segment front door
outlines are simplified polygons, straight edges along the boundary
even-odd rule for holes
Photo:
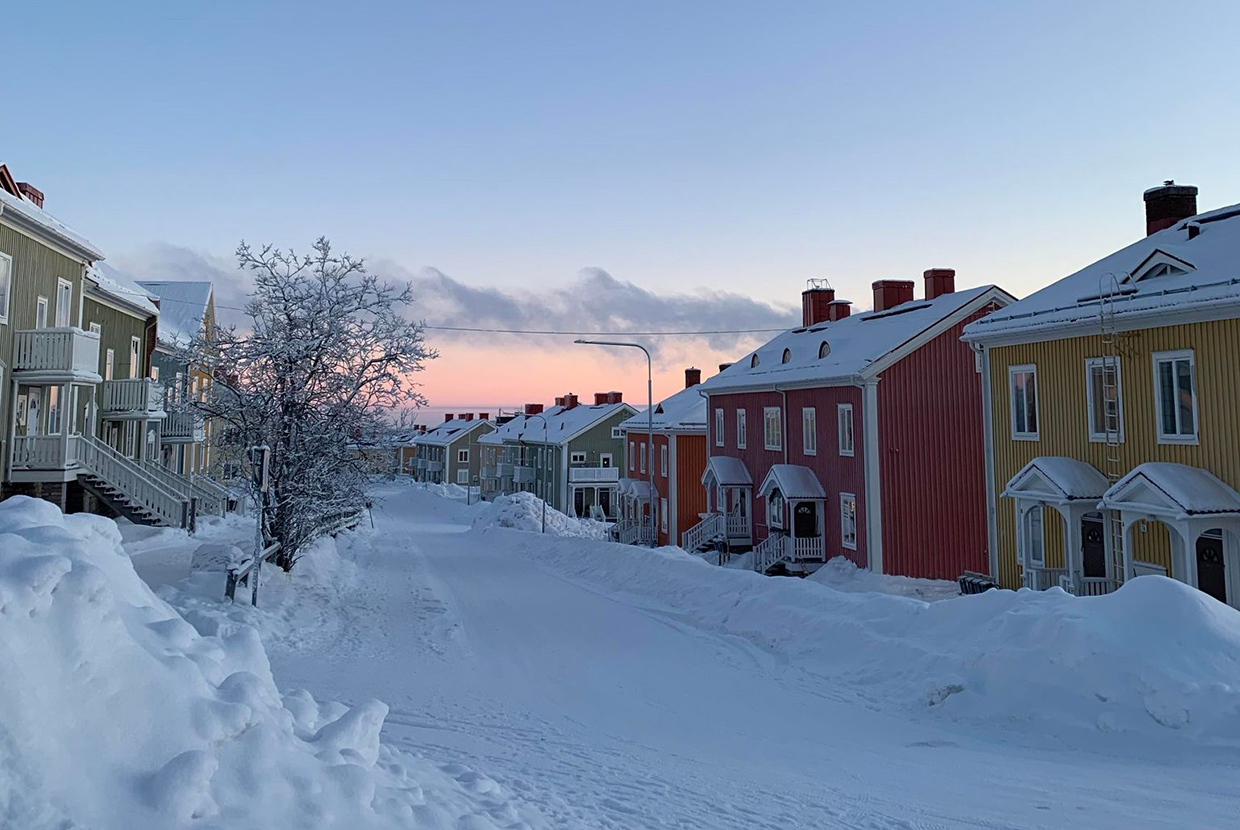
[[[1223,603],[1227,603],[1225,563],[1222,534],[1215,531],[1209,531],[1197,539],[1196,545],[1198,584],[1198,588]]]
[[[1101,518],[1087,516],[1082,519],[1082,550],[1083,576],[1102,578],[1106,576],[1106,564],[1104,524]]]
[[[574,515],[580,517],[585,515],[585,496],[583,488],[574,488],[573,493]]]
[[[25,428],[25,434],[30,435],[34,435],[41,434],[40,416],[42,393],[41,387],[31,387],[28,392]]]
[[[612,490],[609,488],[604,488],[599,490],[599,504],[602,511],[606,516],[612,516],[611,501]]]
[[[793,535],[799,538],[807,538],[819,536],[817,525],[817,505],[813,502],[798,502],[794,508],[793,527]]]

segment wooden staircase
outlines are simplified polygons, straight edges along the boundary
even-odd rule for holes
[[[119,513],[135,523],[156,526],[180,527],[193,531],[197,498],[184,496],[161,483],[140,463],[125,456],[93,436],[75,435],[80,472],[78,477],[83,486]]]

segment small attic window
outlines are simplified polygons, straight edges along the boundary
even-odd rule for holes
[[[787,364],[791,362],[792,356],[791,350],[786,347],[782,354],[781,361],[782,364]]]
[[[1123,282],[1134,283],[1154,278],[1181,276],[1189,273],[1195,268],[1192,264],[1180,258],[1161,250],[1155,250],[1131,272],[1130,277]]]
[[[826,357],[830,354],[831,350],[829,343],[825,340],[820,343],[820,346],[818,352],[818,358],[822,359]]]
[[[757,367],[759,364],[759,358],[757,353],[754,353],[751,357],[750,363],[750,367],[753,368]]]
[[[1152,278],[1181,275],[1188,273],[1183,269],[1168,263],[1162,263],[1149,270],[1140,277],[1141,280]]]

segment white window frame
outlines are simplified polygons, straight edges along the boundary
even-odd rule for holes
[[[0,324],[8,324],[12,293],[13,281],[13,260],[10,255],[0,252],[0,300]]]
[[[470,450],[467,448],[458,448],[457,453],[457,463],[469,463]]]
[[[812,456],[816,455],[817,443],[816,412],[816,408],[812,407],[802,407],[803,455]]]
[[[1085,359],[1085,370],[1087,409],[1087,430],[1090,442],[1106,442],[1108,437],[1106,431],[1098,432],[1094,429],[1096,409],[1100,402],[1094,400],[1093,374],[1095,369],[1103,372],[1107,363],[1114,365],[1116,377],[1117,433],[1119,443],[1124,441],[1124,418],[1122,369],[1120,357],[1109,358],[1096,357]]]
[[[647,444],[644,442],[639,445],[639,472],[645,474],[647,470]]]
[[[600,453],[599,458],[599,466],[605,468],[612,468],[613,457],[612,453]]]
[[[1042,503],[1036,503],[1022,514],[1019,528],[1022,552],[1022,564],[1029,568],[1038,569],[1045,568],[1045,522],[1044,507]],[[1035,515],[1037,519],[1039,536],[1037,540],[1037,546],[1040,556],[1035,560],[1033,556],[1033,538],[1031,520]]]
[[[585,464],[587,461],[587,453],[583,452],[575,451],[570,453],[570,464]]]
[[[469,482],[469,471],[466,467],[462,469],[458,469],[457,474],[457,485],[464,485],[468,486]]]
[[[617,426],[611,428],[611,435],[612,439],[624,439],[624,432],[622,428]]]
[[[130,347],[130,371],[129,376],[131,380],[139,377],[139,365],[141,362],[141,339],[135,336],[131,336]]]
[[[35,328],[39,329],[48,327],[48,318],[50,306],[50,300],[45,296],[38,296],[36,300],[36,313]]]
[[[114,380],[115,358],[114,349],[109,348],[105,350],[104,371],[104,380]]]
[[[669,453],[667,444],[662,444],[660,447],[660,465],[661,475],[664,479],[668,477],[668,469]]]
[[[747,446],[747,417],[745,408],[738,408],[736,411],[736,445],[738,449],[745,449]]]
[[[101,324],[97,322],[90,322],[88,328],[89,332],[99,335],[101,335]]]
[[[856,498],[855,494],[841,492],[840,497],[841,547],[851,550],[857,550],[857,538],[859,522],[858,520]]]
[[[781,411],[780,407],[763,407],[763,427],[764,449],[778,451],[783,449]]]
[[[1155,409],[1155,426],[1158,444],[1198,444],[1200,436],[1199,395],[1194,351],[1190,349],[1152,353],[1153,388]],[[1163,432],[1163,402],[1161,396],[1159,373],[1160,364],[1166,362],[1176,362],[1187,359],[1192,386],[1192,402],[1193,432],[1189,434],[1177,434],[1169,435]],[[1178,426],[1178,406],[1175,411]]]
[[[628,444],[629,453],[628,451],[628,468],[630,472],[635,471],[636,467],[636,450],[634,441],[630,440]]]
[[[159,380],[159,365],[152,364],[150,371],[150,376],[152,380],[157,381]]]
[[[668,506],[666,498],[660,498],[660,522],[661,530],[664,534],[668,532]]]
[[[54,318],[57,327],[67,327],[72,325],[73,321],[72,315],[73,291],[73,283],[62,278],[57,278],[56,306],[54,312]],[[61,303],[62,297],[67,297],[67,307],[64,312],[65,321],[62,326],[60,321],[61,311]]]
[[[1010,365],[1008,370],[1009,380],[1009,415],[1011,435],[1013,440],[1022,440],[1035,441],[1040,440],[1040,404],[1041,398],[1038,388],[1037,368],[1035,364]],[[1032,430],[1018,431],[1017,425],[1016,387],[1015,377],[1019,374],[1030,374],[1033,380],[1034,400],[1033,412],[1036,429]],[[1026,427],[1028,426],[1026,417]]]
[[[61,435],[64,428],[63,417],[63,402],[60,398],[61,387],[57,385],[45,387],[46,423],[46,435]]]
[[[855,453],[855,433],[853,415],[853,405],[849,403],[837,404],[838,455],[844,457],[853,457]]]
[[[721,408],[716,408],[714,412],[715,422],[715,446],[720,447],[725,447],[724,424],[724,410]]]

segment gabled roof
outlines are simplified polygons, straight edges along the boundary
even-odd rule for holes
[[[481,427],[491,425],[491,421],[483,420],[457,418],[443,423],[417,438],[415,443],[428,445],[445,446],[471,434]]]
[[[618,483],[617,491],[620,495],[642,500],[649,501],[657,497],[657,492],[652,488],[650,483],[647,479],[633,478],[621,478]]]
[[[1119,329],[1171,324],[1175,315],[1205,314],[1218,318],[1240,316],[1240,204],[1197,215],[1135,242],[1009,306],[970,324],[965,331],[965,340],[1009,340],[1014,342],[1049,337],[1061,332],[1066,337],[1100,325],[1104,311]],[[1152,264],[1168,263],[1185,272],[1142,278]]]
[[[703,383],[701,388],[713,394],[727,390],[768,387],[775,385],[808,385],[853,379],[880,370],[885,361],[897,357],[902,347],[991,301],[1006,305],[1014,299],[996,286],[986,285],[941,295],[932,300],[913,300],[883,311],[858,313],[839,321],[792,329],[781,334]]]
[[[151,293],[126,275],[104,262],[96,262],[87,272],[88,279],[95,284],[101,292],[111,298],[139,309],[149,315],[157,315],[159,311],[152,299]]]
[[[202,331],[210,303],[213,289],[212,283],[205,281],[145,281],[139,281],[138,285],[150,292],[159,299],[158,339],[162,343],[173,346],[185,346],[192,342]]]
[[[0,215],[17,225],[34,233],[43,235],[68,249],[70,253],[85,261],[103,260],[104,254],[82,235],[20,195],[9,192],[6,188],[0,186]]]
[[[655,431],[705,431],[707,413],[706,400],[700,392],[700,384],[684,389],[661,401],[655,407],[653,413],[653,427]],[[645,412],[623,421],[620,427],[625,430],[640,431],[646,430],[649,426]]]
[[[626,403],[591,405],[579,404],[571,408],[553,407],[543,412],[541,418],[536,415],[527,417],[517,439],[529,443],[544,443],[560,445],[569,441],[618,413],[625,412],[632,414],[638,410]]]
[[[1019,471],[1006,485],[1002,495],[1013,498],[1024,498],[1059,503],[1084,500],[1094,502],[1102,498],[1109,485],[1108,479],[1092,465],[1072,458],[1056,456],[1035,457]]]
[[[786,500],[823,500],[827,498],[825,491],[814,472],[806,466],[789,464],[776,464],[771,467],[758,492],[758,497],[765,497],[777,488]]]
[[[752,478],[746,466],[742,460],[731,456],[717,455],[708,457],[701,481],[704,486],[709,486],[712,481],[716,486],[727,487],[752,487]]]
[[[1107,490],[1101,503],[1108,509],[1143,509],[1157,515],[1169,515],[1179,517],[1203,514],[1240,514],[1240,493],[1207,470],[1182,464],[1166,462],[1147,462],[1136,467]]]
[[[516,440],[518,434],[522,431],[526,419],[525,415],[518,415],[502,424],[498,424],[495,430],[479,437],[477,443],[492,445],[502,445],[505,440]]]

